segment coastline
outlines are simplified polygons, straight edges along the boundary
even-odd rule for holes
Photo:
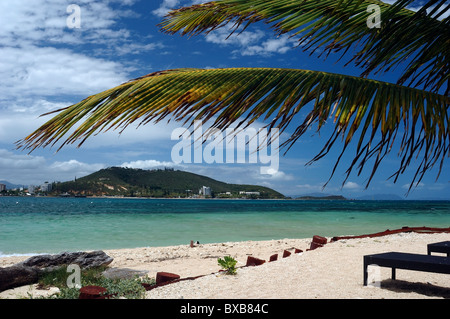
[[[151,290],[146,293],[146,298],[155,299],[237,299],[331,299],[378,298],[395,299],[450,298],[450,276],[443,274],[428,273],[416,271],[398,270],[396,282],[390,279],[390,268],[380,268],[381,287],[363,286],[363,267],[362,260],[364,255],[392,251],[426,254],[426,244],[450,240],[450,234],[446,233],[429,234],[407,233],[396,234],[373,238],[346,239],[328,243],[323,247],[307,251],[310,247],[311,238],[262,241],[228,242],[213,244],[186,245],[162,247],[146,247],[130,249],[104,250],[115,259],[109,267],[116,268],[124,268],[148,272],[148,277],[154,277],[157,272],[169,272],[178,274],[182,278],[202,276],[194,280],[181,281]],[[238,271],[236,276],[228,276],[219,271],[220,267],[216,260],[227,255],[234,257],[238,262]],[[20,296],[49,294],[49,291],[41,291],[29,286],[18,288],[0,293],[0,298],[16,298]],[[29,257],[23,256],[0,258],[0,267],[10,266]],[[267,261],[263,265],[243,268],[249,255]],[[278,254],[278,261],[267,262],[272,254]],[[282,258],[284,249],[291,252],[290,257]],[[301,249],[303,253],[295,254],[293,249]]]

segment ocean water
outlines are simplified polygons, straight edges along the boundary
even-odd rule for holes
[[[215,200],[181,199],[119,199],[97,198],[48,198],[0,197],[0,256],[88,250],[144,247],[153,246],[188,245],[192,239],[201,243],[211,243],[252,240],[265,240],[289,238],[309,238],[315,235],[326,236],[360,235],[408,226],[413,227],[450,227],[450,201],[307,201],[285,200]]]

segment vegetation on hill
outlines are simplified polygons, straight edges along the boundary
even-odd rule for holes
[[[199,196],[199,189],[205,186],[211,189],[211,197],[222,198],[233,198],[237,197],[256,198],[284,198],[283,195],[269,188],[263,186],[230,184],[218,181],[211,178],[188,172],[171,169],[146,170],[116,167],[103,169],[87,176],[72,181],[54,184],[53,193],[58,194],[93,196],[115,196],[138,197],[194,197]]]
[[[302,196],[295,199],[302,200],[347,200],[344,196],[338,195],[332,195],[328,196]]]

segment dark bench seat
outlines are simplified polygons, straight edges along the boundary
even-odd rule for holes
[[[364,256],[364,285],[367,285],[368,274],[367,269],[369,265],[377,265],[381,267],[387,267],[392,268],[392,279],[396,280],[395,271],[397,268],[402,269],[420,271],[438,273],[450,274],[450,258],[439,256],[426,255],[395,252],[384,253]]]
[[[432,252],[445,253],[447,254],[447,257],[450,257],[450,241],[443,241],[445,242],[441,242],[430,244],[427,245],[427,249],[428,255],[431,255]]]

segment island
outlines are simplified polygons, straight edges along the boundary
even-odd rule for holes
[[[48,196],[74,197],[101,196],[128,197],[169,198],[234,198],[257,199],[285,199],[284,195],[274,190],[267,187],[256,185],[251,185],[231,184],[215,180],[211,178],[193,173],[170,168],[147,170],[131,168],[117,167],[110,167],[96,172],[84,177],[76,178],[72,181],[51,183],[51,191],[46,192]]]

